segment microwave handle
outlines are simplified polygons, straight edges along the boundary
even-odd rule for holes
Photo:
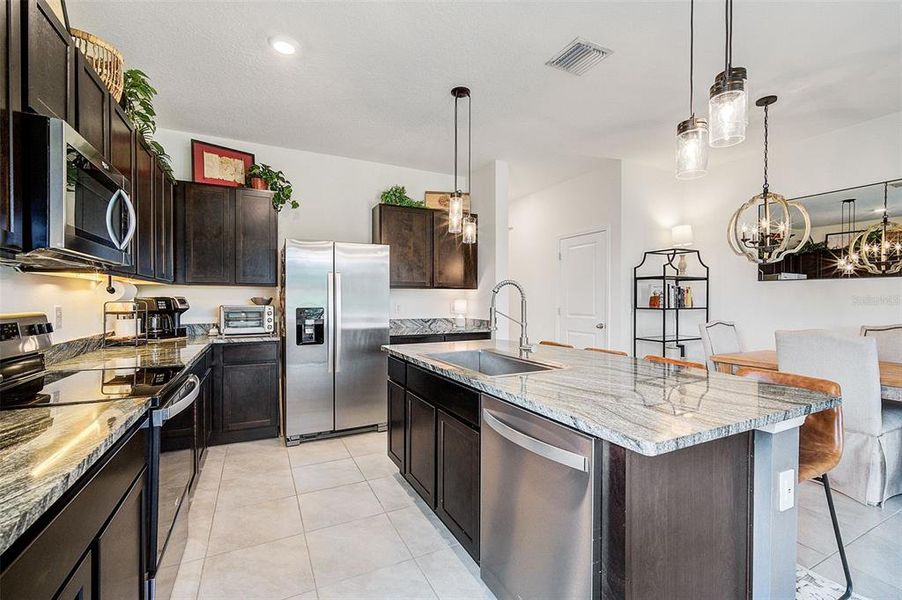
[[[106,212],[106,225],[109,237],[115,244],[116,248],[121,249],[122,243],[114,233],[112,220],[113,218],[113,211],[116,203],[120,195],[125,193],[119,188],[109,201]]]
[[[129,196],[126,192],[120,189],[119,192],[125,202],[129,219],[129,224],[127,232],[123,240],[119,246],[119,250],[124,250],[130,242],[135,234],[137,221],[134,205]]]

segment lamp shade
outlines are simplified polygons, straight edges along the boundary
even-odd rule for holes
[[[458,298],[453,300],[452,305],[452,314],[460,315],[464,315],[467,313],[468,305],[467,299],[462,298]]]
[[[692,225],[677,225],[671,229],[672,243],[673,247],[686,247],[692,245],[694,240],[693,236]]]

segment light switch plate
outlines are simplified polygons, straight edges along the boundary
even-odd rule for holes
[[[54,329],[57,330],[63,328],[63,313],[61,305],[54,305]]]
[[[794,502],[796,481],[795,472],[793,468],[779,473],[778,493],[779,499],[779,511],[782,512],[790,509],[794,506]]]

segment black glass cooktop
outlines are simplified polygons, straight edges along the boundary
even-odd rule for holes
[[[158,396],[166,385],[181,373],[182,367],[166,368],[127,368],[75,371],[47,371],[5,383],[0,388],[0,410],[106,401],[117,399]]]

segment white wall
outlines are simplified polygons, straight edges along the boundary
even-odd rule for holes
[[[728,250],[725,230],[731,213],[743,202],[760,190],[762,171],[761,157],[756,156],[710,167],[707,177],[690,182],[677,183],[672,174],[624,162],[624,241],[623,256],[624,266],[637,263],[643,250],[669,246],[669,227],[680,222],[693,225],[696,247],[711,268],[711,318],[737,321],[744,344],[750,348],[773,348],[773,332],[778,329],[827,328],[854,331],[862,324],[902,323],[902,278],[771,282],[757,282],[756,266]],[[769,171],[771,191],[793,197],[872,183],[902,176],[902,113],[897,113],[791,144],[772,144]],[[624,281],[630,281],[631,271],[623,273]]]
[[[621,284],[620,268],[621,190],[620,160],[605,160],[595,170],[511,201],[510,206],[509,276],[522,283],[527,293],[529,330],[531,340],[536,342],[543,339],[553,340],[557,338],[558,266],[558,248],[560,238],[607,227],[611,250],[610,263],[611,287],[608,300],[609,312],[613,317],[608,320],[609,344],[620,348],[622,322],[616,310]],[[516,317],[519,313],[519,300],[514,293],[510,299],[511,314]],[[518,333],[514,325],[511,333]]]

